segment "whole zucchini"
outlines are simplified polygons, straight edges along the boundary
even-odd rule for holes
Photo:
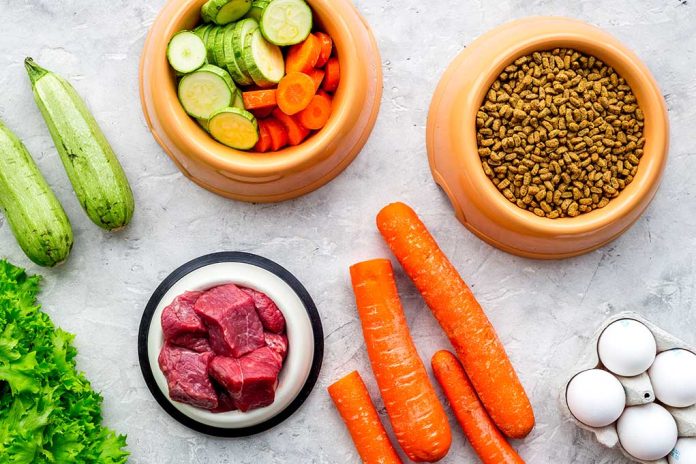
[[[0,121],[0,205],[4,211],[6,219],[19,244],[27,256],[38,265],[51,267],[66,260],[72,248],[73,242],[73,234],[70,223],[61,205],[39,171],[33,159],[21,141]]]
[[[125,227],[131,220],[134,210],[134,199],[124,171],[100,128],[83,101],[69,82],[57,75],[38,66],[31,58],[27,58],[24,62],[32,84],[35,100],[45,120],[77,197],[84,210],[94,223],[107,230],[115,230]]]

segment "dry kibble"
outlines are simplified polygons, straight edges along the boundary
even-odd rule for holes
[[[624,79],[611,68],[596,58],[571,49],[553,49],[521,57],[507,67],[492,85],[477,114],[477,142],[484,172],[510,202],[539,216],[550,218],[573,217],[604,207],[628,185],[636,175],[645,144],[643,114],[632,91]]]

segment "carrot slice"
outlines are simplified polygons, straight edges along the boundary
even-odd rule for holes
[[[259,139],[257,143],[254,148],[254,151],[261,153],[265,153],[271,149],[271,144],[272,140],[266,124],[266,121],[262,120],[258,120],[259,135]]]
[[[388,245],[420,292],[452,343],[480,399],[496,425],[508,438],[523,438],[533,429],[535,421],[532,407],[502,344],[498,338],[495,330],[469,288],[413,210],[403,203],[394,203],[384,208],[377,216],[377,226]]]
[[[310,134],[310,130],[304,127],[291,116],[286,114],[277,107],[273,112],[273,116],[281,122],[285,127],[287,129],[289,144],[293,146],[299,145]]]
[[[311,77],[303,73],[297,72],[292,72],[283,77],[278,85],[277,94],[277,103],[279,108],[285,113],[289,115],[297,114],[308,106],[316,92],[314,82]]]
[[[318,130],[324,127],[330,117],[332,109],[332,99],[324,94],[322,95],[315,95],[309,105],[303,111],[298,114],[298,120],[306,129]]]
[[[270,107],[263,107],[251,110],[249,110],[257,119],[261,119],[266,118],[271,115],[273,111],[276,107],[272,106],[268,106]]]
[[[291,46],[287,54],[285,62],[287,73],[296,72],[309,72],[317,63],[321,55],[322,49],[322,43],[318,37],[314,34],[311,34],[301,43]]]
[[[321,51],[320,56],[315,66],[318,68],[322,68],[328,61],[331,55],[333,48],[333,42],[330,36],[322,32],[317,32],[316,35],[319,40],[321,44]]]
[[[358,372],[354,371],[328,387],[329,394],[347,427],[359,454],[364,464],[401,464],[402,462],[395,450],[373,405],[366,387]]]
[[[397,440],[408,457],[415,462],[433,462],[445,457],[451,445],[451,432],[446,414],[438,398],[410,335],[399,297],[390,260],[377,259],[353,265],[350,269],[352,283],[369,359]]]
[[[326,65],[325,69],[326,75],[323,84],[323,89],[328,92],[332,93],[336,91],[340,82],[340,66],[339,62],[337,58],[330,58]]]
[[[265,124],[270,135],[272,141],[271,146],[272,151],[277,151],[283,148],[288,145],[289,141],[288,136],[288,132],[284,125],[275,118],[272,117],[265,120]]]
[[[268,89],[264,90],[242,92],[242,95],[245,108],[247,110],[276,106],[276,95],[277,91],[274,89]]]
[[[495,426],[477,396],[460,363],[454,354],[442,349],[434,355],[431,362],[434,374],[441,386],[459,423],[472,446],[484,464],[524,464],[524,461],[510,445]]]
[[[308,74],[312,79],[314,81],[315,87],[315,92],[319,92],[319,90],[323,81],[325,76],[325,72],[323,70],[319,69],[312,69]]]

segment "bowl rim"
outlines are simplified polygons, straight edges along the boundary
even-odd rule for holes
[[[649,196],[653,195],[662,176],[668,155],[669,137],[669,124],[665,102],[658,85],[651,72],[637,55],[606,31],[580,20],[557,16],[533,16],[505,23],[489,31],[474,41],[482,43],[514,29],[519,40],[495,55],[473,81],[466,98],[465,110],[455,117],[457,125],[465,135],[465,141],[461,149],[465,174],[487,203],[486,216],[498,218],[494,221],[506,229],[522,230],[545,237],[584,235],[603,228],[627,216]],[[645,126],[652,125],[653,138],[647,139],[638,172],[630,184],[605,207],[571,218],[548,219],[521,208],[507,200],[482,170],[476,135],[475,116],[485,95],[502,70],[516,59],[534,51],[551,50],[556,48],[572,48],[589,55],[595,56],[616,70],[629,84],[645,116]],[[429,149],[429,161],[437,181],[445,190],[456,209],[462,210],[443,176],[438,170],[436,156],[433,149]],[[509,250],[517,248],[494,237],[489,237],[465,221],[466,225],[487,240]],[[436,96],[428,117],[430,123],[436,118],[440,103]],[[459,66],[464,55],[470,52],[473,42],[450,65],[448,71]],[[442,93],[444,87],[451,85],[452,75],[446,75],[439,84],[437,92]],[[546,22],[550,26],[539,33],[534,27]],[[536,254],[527,250],[518,250],[527,255]],[[591,250],[581,250],[568,255],[576,255]],[[436,129],[428,129],[430,139]],[[427,144],[432,147],[432,140]]]
[[[328,157],[331,152],[330,148],[335,139],[339,137],[342,126],[351,122],[346,116],[354,108],[362,106],[362,102],[348,94],[345,89],[354,87],[353,83],[361,79],[358,67],[351,64],[360,59],[359,53],[351,39],[353,34],[346,18],[339,12],[344,7],[348,0],[306,0],[311,6],[316,25],[321,25],[324,31],[326,24],[341,32],[331,34],[340,64],[342,81],[334,95],[334,103],[331,116],[325,126],[299,145],[282,149],[268,156],[252,151],[235,150],[220,143],[198,125],[183,109],[178,101],[175,77],[166,60],[166,49],[155,50],[155,57],[142,52],[139,69],[140,95],[148,125],[152,126],[145,102],[145,82],[144,75],[146,62],[152,61],[153,73],[165,77],[167,84],[158,92],[163,92],[167,103],[160,117],[175,124],[168,130],[172,132],[184,132],[189,135],[181,140],[185,145],[181,149],[191,158],[225,172],[232,172],[240,176],[266,177],[275,176],[280,172],[295,171]],[[195,16],[205,0],[183,0],[179,2],[170,2],[158,15],[145,40],[145,50],[158,24],[166,20],[162,27],[168,35],[174,35],[174,24],[186,23],[188,17]],[[155,79],[150,78],[149,87],[156,86]],[[162,145],[160,137],[152,130],[158,142]],[[339,11],[329,16],[327,11]],[[335,39],[346,36],[346,40]],[[381,98],[381,91],[376,95]]]
[[[256,434],[270,429],[283,422],[298,410],[307,399],[316,384],[322,366],[324,351],[323,329],[319,313],[310,295],[301,283],[286,269],[272,261],[254,254],[242,252],[219,252],[202,256],[186,263],[178,268],[162,281],[147,303],[140,323],[138,337],[138,355],[141,371],[148,388],[159,404],[170,416],[180,423],[196,431],[209,435],[223,437],[241,437]],[[236,263],[254,266],[273,274],[289,287],[295,294],[306,311],[314,340],[313,347],[313,356],[307,377],[296,396],[282,409],[273,416],[255,425],[233,428],[219,427],[201,422],[177,408],[158,384],[149,354],[149,338],[154,316],[162,300],[172,287],[189,274],[211,265],[226,263]]]

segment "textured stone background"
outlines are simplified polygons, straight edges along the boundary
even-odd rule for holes
[[[106,424],[127,434],[133,463],[351,463],[359,461],[347,434],[324,391],[327,384],[352,369],[361,370],[375,399],[378,395],[366,356],[348,282],[347,267],[355,261],[388,254],[373,226],[376,211],[389,200],[405,200],[417,209],[475,292],[495,324],[534,403],[539,424],[530,437],[515,444],[529,463],[625,463],[620,453],[601,448],[590,435],[560,418],[557,400],[562,379],[602,319],[621,310],[635,310],[689,342],[696,342],[695,244],[696,204],[693,200],[696,153],[693,125],[696,118],[696,3],[684,0],[579,0],[465,0],[356,0],[357,5],[371,25],[381,48],[385,75],[383,104],[378,124],[362,154],[343,175],[322,189],[299,200],[277,205],[250,205],[224,200],[194,186],[179,173],[149,134],[139,107],[137,75],[138,60],[145,34],[165,0],[0,0],[0,116],[26,143],[71,217],[77,242],[69,263],[53,271],[32,267],[16,245],[7,226],[0,218],[0,255],[46,276],[41,302],[56,322],[76,335],[80,366],[105,397],[104,412]],[[668,101],[673,131],[671,157],[662,188],[645,216],[619,240],[589,255],[561,262],[537,262],[506,255],[477,240],[456,221],[446,200],[429,177],[424,146],[424,126],[429,102],[440,73],[461,49],[485,31],[511,19],[539,13],[580,17],[611,32],[635,50],[654,72]],[[276,429],[249,439],[227,440],[204,437],[177,424],[160,409],[146,389],[137,363],[136,334],[142,310],[153,289],[174,267],[203,254],[223,250],[241,250],[268,256],[298,275],[313,296],[322,314],[326,333],[326,360],[317,388],[300,412]],[[120,157],[133,185],[139,208],[131,228],[117,235],[104,233],[91,224],[79,208],[31,95],[22,61],[26,55],[69,78],[88,102]],[[400,276],[400,289],[413,335],[424,360],[448,343],[412,285]],[[456,427],[452,450],[443,462],[476,462],[471,450]]]

